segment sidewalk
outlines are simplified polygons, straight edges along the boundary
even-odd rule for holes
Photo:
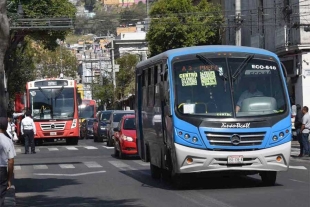
[[[299,148],[300,146],[298,141],[292,141],[291,143],[291,147],[294,148]]]
[[[10,189],[7,191],[5,200],[4,205],[6,207],[11,207],[16,206],[15,193],[15,187],[13,184]]]

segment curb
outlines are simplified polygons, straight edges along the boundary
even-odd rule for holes
[[[16,206],[15,190],[15,186],[13,184],[10,189],[6,192],[6,196],[4,202],[4,206],[7,207],[11,207]]]

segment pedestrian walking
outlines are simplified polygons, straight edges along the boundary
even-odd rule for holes
[[[16,127],[15,123],[12,121],[12,118],[8,117],[8,125],[7,132],[10,137],[12,140],[14,142],[18,140],[17,135],[15,131]]]
[[[296,131],[297,135],[297,139],[300,145],[300,152],[299,157],[302,157],[304,154],[304,148],[302,142],[302,135],[301,131],[302,123],[303,111],[302,113],[301,107],[298,103],[296,106],[296,108],[297,110],[295,119],[294,124]]]
[[[302,132],[302,143],[304,151],[304,155],[309,156],[310,156],[310,146],[308,138],[309,137],[310,127],[310,116],[308,112],[308,107],[306,106],[304,106],[302,110],[303,114],[301,130]],[[303,156],[302,154],[301,156]]]
[[[25,144],[25,154],[28,154],[29,152],[29,143],[31,147],[31,153],[35,154],[36,153],[35,150],[34,136],[36,133],[36,128],[33,120],[31,117],[31,112],[29,111],[26,112],[26,117],[22,120],[21,125],[21,132],[23,136],[24,134]]]
[[[6,117],[0,117],[0,207],[4,207],[4,201],[7,190],[11,187],[11,181],[13,177],[14,163],[14,153],[15,151],[9,138],[5,135],[7,129],[8,121]]]

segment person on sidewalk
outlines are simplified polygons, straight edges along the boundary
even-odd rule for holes
[[[6,117],[0,117],[0,207],[4,207],[4,201],[7,190],[11,187],[11,181],[13,177],[14,163],[14,151],[12,147],[12,145],[9,138],[5,135],[6,133],[8,122]]]
[[[300,152],[299,157],[302,157],[304,153],[304,148],[302,142],[302,135],[301,131],[302,123],[303,111],[302,113],[301,107],[298,103],[296,106],[297,112],[296,110],[296,115],[295,119],[294,124],[296,131],[297,135],[297,139],[300,145]]]
[[[26,117],[22,120],[21,125],[21,132],[23,136],[24,134],[25,142],[25,154],[28,154],[29,152],[29,144],[30,142],[31,149],[31,153],[35,154],[36,153],[35,150],[34,136],[36,133],[36,128],[33,120],[31,117],[31,112],[29,111],[26,112]]]
[[[310,129],[310,116],[308,112],[308,107],[306,106],[304,106],[302,110],[303,114],[301,130],[302,134],[302,143],[304,150],[304,155],[309,156],[310,156],[310,146],[308,138],[309,137]],[[303,155],[299,156],[302,157]]]

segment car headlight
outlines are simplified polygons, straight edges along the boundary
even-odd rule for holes
[[[106,128],[104,127],[100,127],[101,130],[106,130]]]
[[[133,138],[131,137],[126,136],[122,136],[122,138],[123,140],[132,142],[133,140]]]

